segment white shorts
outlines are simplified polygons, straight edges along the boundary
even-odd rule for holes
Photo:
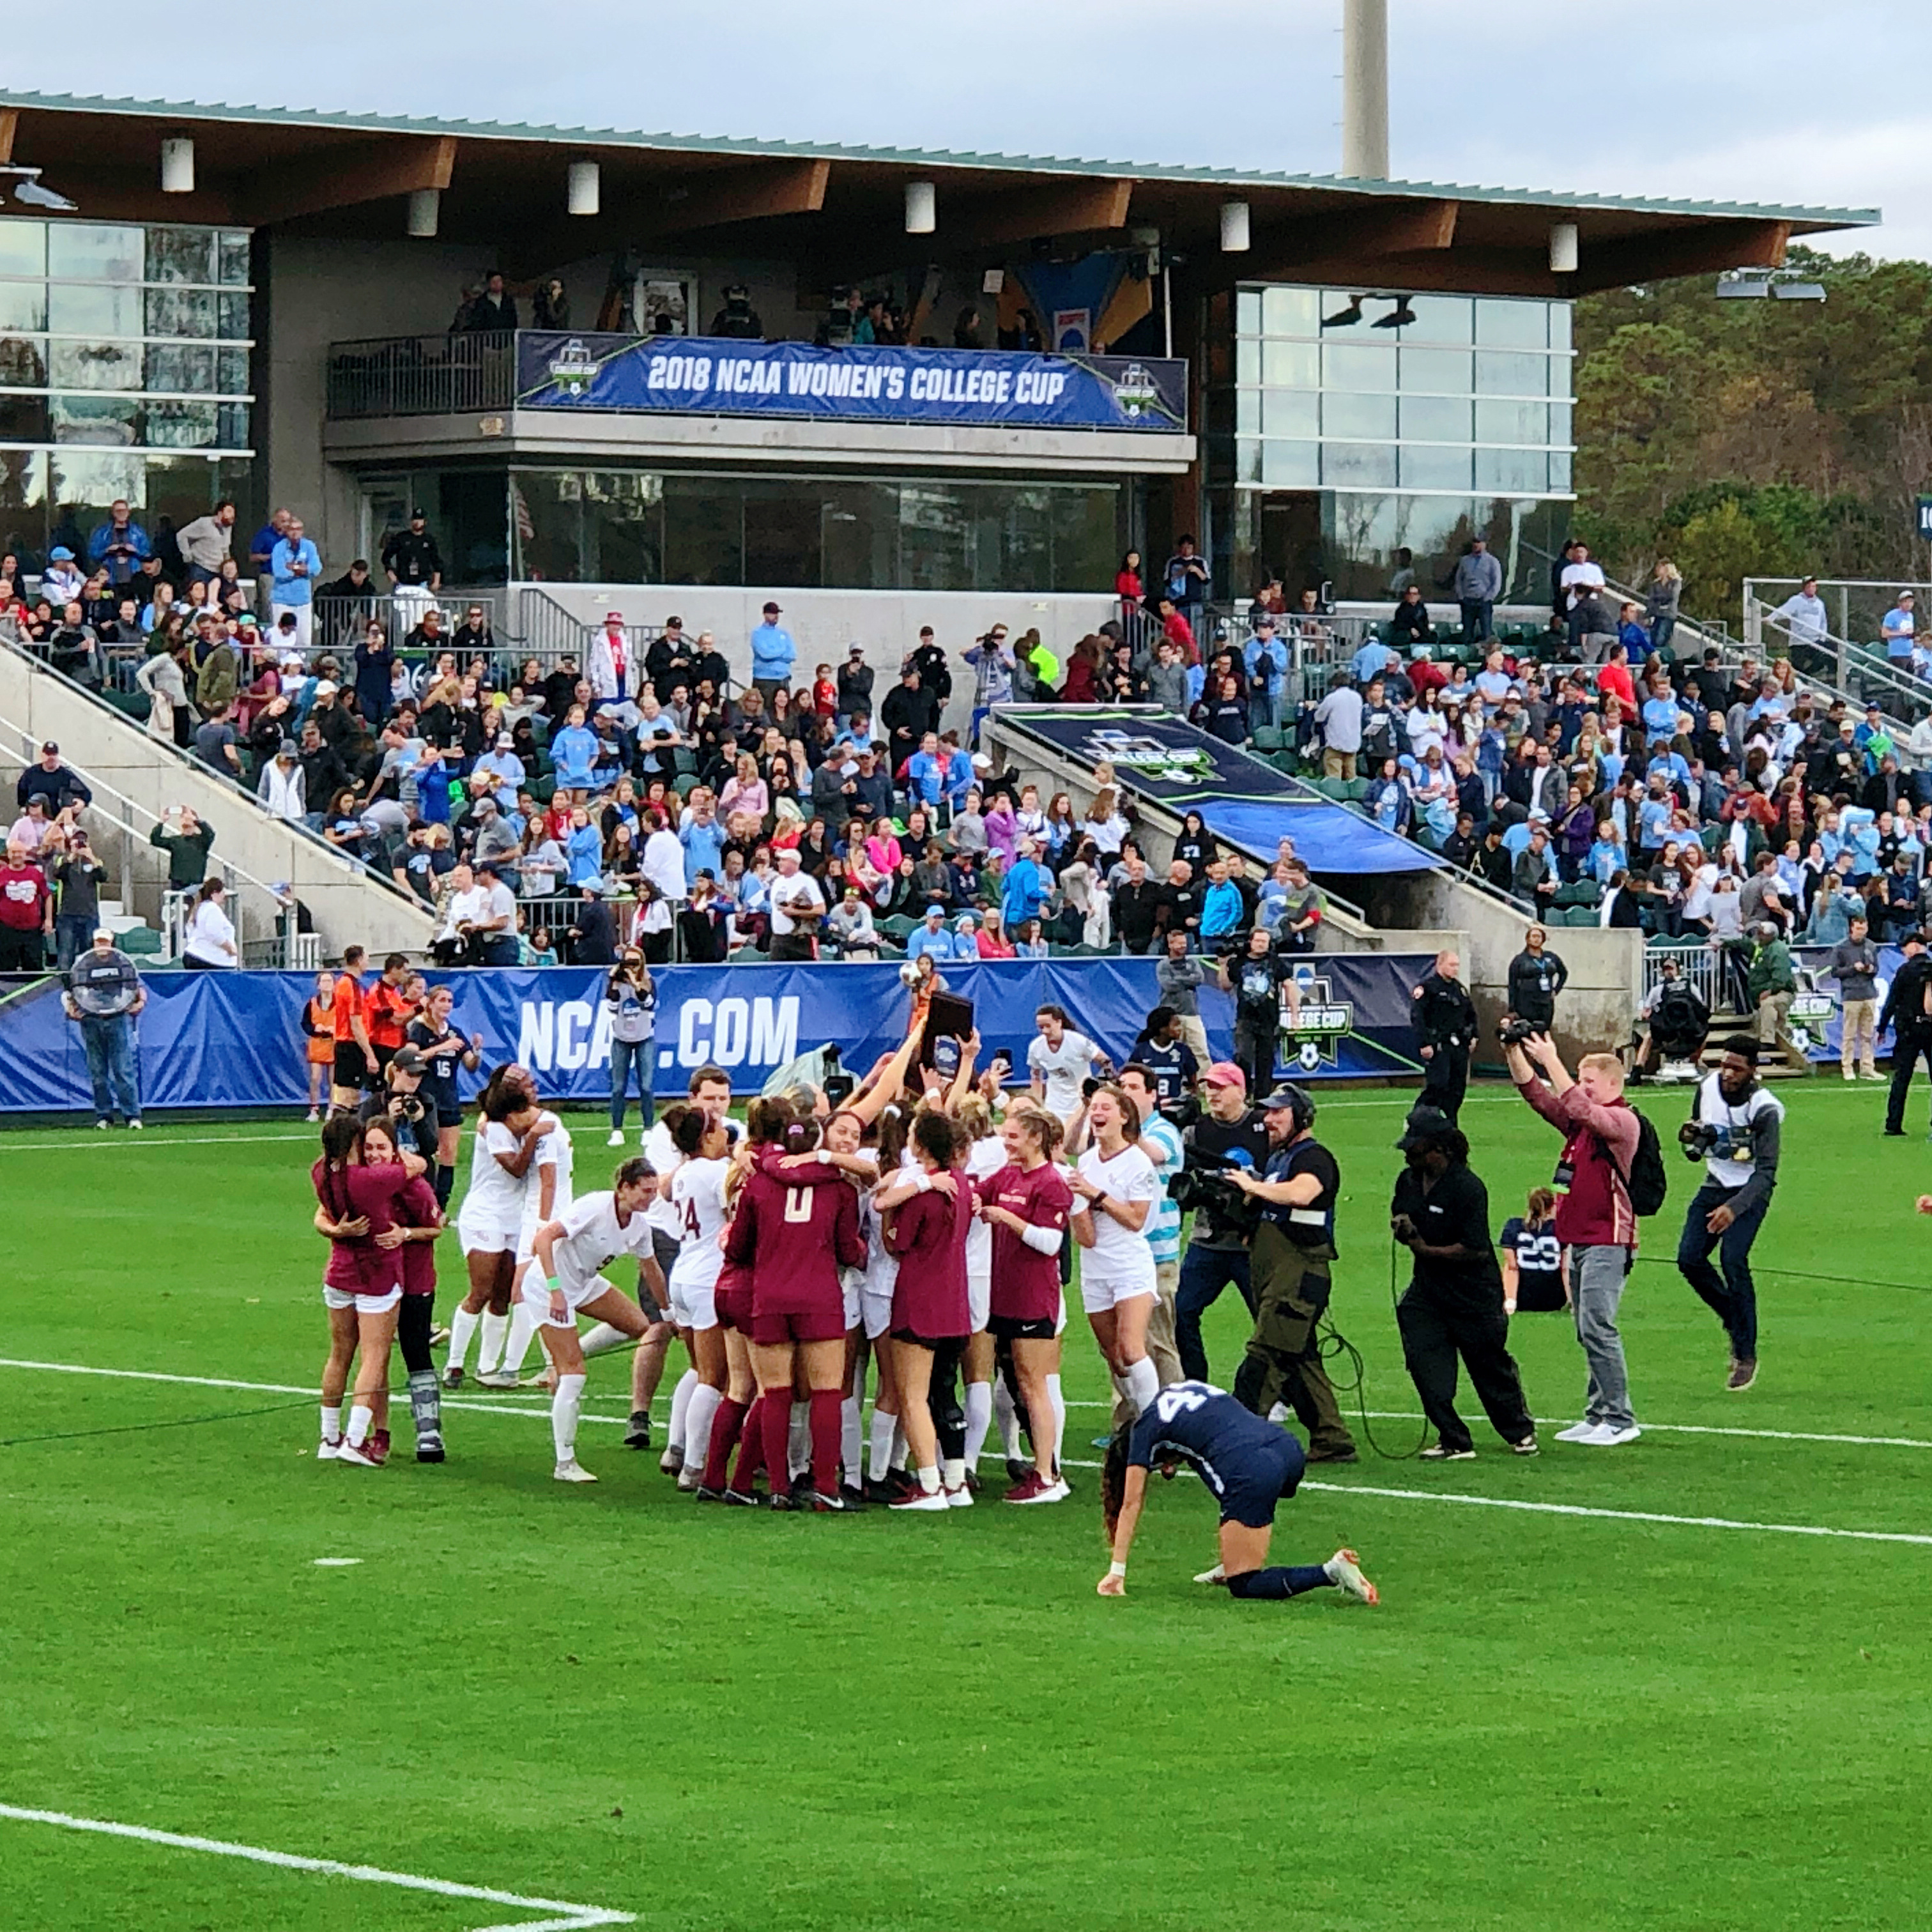
[[[678,1270],[674,1270],[668,1285],[670,1319],[676,1327],[696,1330],[707,1330],[719,1325],[716,1304],[716,1280],[692,1282]]]
[[[862,1306],[864,1276],[862,1270],[841,1268],[840,1276],[843,1298],[844,1325],[848,1334],[860,1326],[863,1316]]]
[[[862,1288],[860,1294],[860,1314],[868,1340],[875,1342],[890,1330],[892,1325],[892,1292],[890,1287],[880,1290],[868,1284]]]
[[[354,1309],[359,1312],[376,1315],[397,1309],[403,1294],[400,1285],[380,1295],[344,1291],[325,1285],[322,1292],[326,1307],[333,1312]]]
[[[559,1285],[566,1304],[566,1313],[560,1321],[551,1315],[549,1286],[539,1270],[533,1270],[526,1278],[522,1298],[538,1324],[574,1328],[578,1310],[586,1303],[599,1298],[604,1294],[615,1292],[614,1284],[601,1275],[578,1287],[561,1281]]]
[[[518,1226],[484,1220],[473,1220],[459,1214],[456,1226],[462,1251],[466,1256],[475,1254],[517,1253],[520,1252]]]
[[[1143,1296],[1151,1298],[1156,1293],[1156,1282],[1150,1262],[1146,1268],[1110,1276],[1092,1270],[1083,1262],[1081,1272],[1080,1288],[1084,1310],[1089,1315],[1111,1310],[1124,1302]]]
[[[969,1270],[968,1282],[970,1333],[976,1334],[986,1330],[990,1313],[990,1274]]]

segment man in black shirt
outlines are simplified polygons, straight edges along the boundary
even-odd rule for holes
[[[1248,933],[1244,951],[1234,958],[1222,959],[1217,968],[1221,988],[1233,994],[1235,1004],[1233,1038],[1234,1058],[1246,1075],[1251,1090],[1264,1090],[1273,1084],[1274,1067],[1280,1050],[1281,989],[1288,974],[1266,929],[1256,926]]]
[[[1892,1137],[1903,1136],[1905,1100],[1919,1059],[1923,1054],[1932,1071],[1932,1012],[1928,1012],[1928,997],[1932,997],[1932,956],[1927,952],[1924,934],[1916,929],[1904,933],[1898,942],[1905,958],[1892,980],[1876,1030],[1882,1036],[1889,1026],[1894,1029],[1892,1079],[1883,1132]]]
[[[392,585],[426,587],[432,591],[440,590],[445,566],[435,540],[428,532],[424,513],[419,508],[412,508],[408,530],[391,536],[383,546],[380,559]]]
[[[939,710],[931,694],[923,688],[919,671],[910,667],[903,673],[900,683],[886,694],[880,707],[879,720],[889,735],[889,770],[896,776],[919,748],[925,734],[937,730]]]
[[[1201,1331],[1202,1317],[1232,1282],[1253,1313],[1248,1238],[1240,1229],[1217,1222],[1209,1209],[1196,1210],[1183,1256],[1176,1300],[1176,1347],[1188,1379],[1207,1381],[1208,1365]],[[1247,1106],[1246,1078],[1238,1066],[1224,1062],[1209,1066],[1201,1078],[1205,1107],[1182,1135],[1186,1163],[1198,1171],[1220,1172],[1238,1156],[1258,1173],[1269,1156],[1267,1126],[1260,1112]]]
[[[1412,1000],[1425,1077],[1420,1103],[1442,1109],[1454,1126],[1465,1094],[1478,1017],[1473,1002],[1460,980],[1460,956],[1451,949],[1438,954],[1433,969],[1416,986]]]
[[[1130,854],[1126,860],[1127,876],[1114,890],[1111,906],[1114,927],[1127,953],[1147,955],[1163,926],[1162,914],[1173,906],[1173,896],[1162,883],[1150,877],[1144,857],[1137,851]]]
[[[902,669],[915,670],[919,673],[921,688],[930,695],[940,709],[951,694],[950,670],[944,648],[938,646],[932,626],[921,627],[917,646],[905,660]]]
[[[556,668],[544,678],[540,688],[543,709],[553,730],[560,729],[575,698],[576,687],[582,675],[575,655],[567,653],[560,658]]]
[[[1473,1460],[1475,1454],[1468,1430],[1455,1408],[1459,1355],[1494,1428],[1517,1455],[1534,1455],[1538,1445],[1518,1368],[1508,1350],[1502,1280],[1490,1232],[1486,1188],[1468,1166],[1468,1141],[1441,1109],[1419,1105],[1408,1115],[1408,1130],[1397,1145],[1408,1162],[1396,1184],[1391,1206],[1391,1232],[1413,1257],[1412,1280],[1396,1306],[1406,1362],[1437,1440],[1419,1454],[1424,1462]]]
[[[661,703],[668,703],[674,690],[682,685],[688,693],[695,686],[694,656],[690,644],[685,637],[680,618],[668,617],[662,632],[646,647],[644,669]]]

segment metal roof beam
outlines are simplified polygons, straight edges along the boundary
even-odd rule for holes
[[[237,196],[237,219],[258,226],[332,209],[450,186],[458,142],[446,136],[424,138],[388,137],[340,150],[332,154],[314,154],[266,170],[250,180]]]

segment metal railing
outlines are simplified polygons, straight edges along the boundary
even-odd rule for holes
[[[1773,577],[1746,577],[1742,593],[1745,638],[1754,645],[1759,639],[1753,620],[1753,604],[1774,608],[1807,581],[1814,582],[1831,618],[1828,628],[1834,636],[1855,641],[1862,639],[1876,644],[1884,613],[1894,606],[1900,592],[1912,591],[1920,608],[1922,626],[1932,602],[1932,585],[1906,580],[1804,579]]]
[[[515,334],[508,332],[452,333],[334,344],[328,353],[326,413],[332,419],[476,412],[507,410],[514,404],[516,381]]]
[[[1643,959],[1642,997],[1646,1000],[1664,980],[1664,962],[1674,962],[1678,967],[1679,981],[1700,995],[1709,1011],[1714,1014],[1724,1008],[1727,994],[1721,949],[1703,941],[1696,944],[1652,945],[1646,947]]]
[[[439,612],[444,634],[434,648],[456,652],[460,666],[478,652],[473,644],[466,644],[460,634],[470,610],[480,607],[490,632],[490,642],[481,653],[487,658],[500,653],[503,642],[496,634],[496,598],[491,592],[466,595],[447,589],[435,593],[421,586],[376,586],[373,582],[364,595],[316,598],[314,607],[312,649],[352,652],[372,620],[384,624],[391,644],[403,652],[407,640],[431,608]],[[422,656],[425,646],[410,654]]]

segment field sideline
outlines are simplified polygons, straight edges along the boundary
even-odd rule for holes
[[[1445,1470],[1373,1456],[1308,1484],[1277,1521],[1276,1562],[1357,1546],[1384,1602],[1237,1605],[1188,1581],[1211,1558],[1212,1508],[1190,1478],[1153,1496],[1123,1603],[1106,1603],[1093,1469],[1106,1387],[1090,1342],[1069,1328],[1070,1504],[1005,1510],[993,1461],[981,1508],[941,1517],[795,1518],[698,1509],[618,1439],[625,1365],[594,1362],[580,1454],[603,1480],[581,1491],[554,1485],[543,1402],[466,1393],[446,1417],[449,1463],[418,1468],[399,1402],[397,1462],[380,1473],[315,1464],[313,1386],[323,1346],[302,1124],[153,1125],[143,1137],[29,1127],[0,1135],[0,1196],[19,1234],[0,1302],[0,1467],[9,1694],[0,1710],[0,1852],[12,1931],[302,1932],[363,1916],[400,1932],[634,1922],[655,1928],[1282,1928],[1356,1932],[1686,1932],[1926,1923],[1932,1878],[1921,1850],[1928,1759],[1924,1609],[1932,1570],[1932,1423],[1922,1370],[1932,1226],[1912,1212],[1932,1172],[1916,1100],[1906,1140],[1881,1139],[1882,1091],[1830,1078],[1778,1088],[1790,1107],[1782,1183],[1758,1252],[1764,1337],[1758,1386],[1726,1394],[1722,1330],[1668,1263],[1696,1174],[1671,1144],[1687,1094],[1645,1094],[1665,1135],[1672,1186],[1624,1304],[1640,1444],[1597,1452],[1549,1442],[1581,1406],[1582,1360],[1562,1316],[1520,1318],[1512,1335],[1546,1446],[1534,1462],[1510,1458],[1468,1399],[1480,1460]],[[1420,1435],[1390,1312],[1386,1210],[1405,1094],[1322,1100],[1318,1128],[1345,1176],[1334,1316],[1365,1358],[1369,1426],[1398,1455]],[[1482,1088],[1464,1114],[1498,1225],[1550,1172],[1558,1142],[1504,1090]],[[591,1114],[573,1115],[580,1188],[599,1185],[615,1155]],[[1209,1321],[1215,1378],[1232,1378],[1243,1330],[1232,1295]],[[445,1312],[461,1268],[452,1240],[438,1250]]]

